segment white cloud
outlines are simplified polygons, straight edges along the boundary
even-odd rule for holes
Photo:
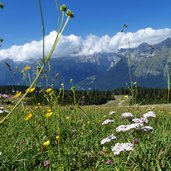
[[[136,47],[141,44],[141,43],[146,42],[150,44],[155,44],[160,42],[169,37],[171,37],[171,29],[169,28],[155,30],[151,28],[145,28],[147,29],[143,29],[136,31],[138,32],[129,32],[125,34],[120,32],[115,35],[112,37],[106,35],[99,37],[95,35],[90,35],[85,39],[82,38],[78,36],[72,34],[68,36],[62,36],[60,42],[57,47],[53,55],[53,57],[61,57],[68,56],[76,54],[83,55],[87,55],[99,52],[112,52],[116,51],[121,48],[128,48],[127,38],[129,40],[131,48]],[[10,58],[16,61],[29,60],[27,59],[33,58],[37,59],[41,57],[42,53],[42,40],[38,41],[33,41],[29,43],[19,46],[14,45],[7,49],[4,49],[0,50],[0,59]],[[52,31],[50,34],[45,37],[46,46],[45,50],[46,54],[48,53],[51,47],[53,42],[56,35],[56,31]]]

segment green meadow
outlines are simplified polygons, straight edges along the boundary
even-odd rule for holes
[[[121,171],[130,170],[167,170],[171,170],[171,139],[170,135],[171,121],[170,123],[171,115],[169,105],[137,106],[121,105],[123,106],[117,105],[116,101],[111,101],[113,102],[102,105],[80,106],[61,106],[57,104],[43,106],[39,104],[32,106],[19,106],[13,113],[7,121],[0,125],[0,134],[1,139],[0,144],[0,170],[83,170],[117,170]],[[123,132],[116,132],[116,128],[120,125],[127,125],[131,122],[126,118],[122,118],[121,114],[125,112],[131,112],[136,118],[152,110],[156,113],[156,118],[150,118],[148,124],[144,124],[150,126],[155,130],[151,131],[138,131],[138,129],[133,129]],[[133,143],[133,151],[123,151],[118,155],[114,155],[112,149],[116,143]],[[101,144],[102,139],[113,134],[118,138],[104,144]],[[107,119],[113,120],[113,122],[103,125],[101,124]],[[109,114],[112,110],[116,112],[110,115]]]

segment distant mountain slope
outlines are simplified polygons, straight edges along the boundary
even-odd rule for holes
[[[112,89],[121,87],[125,87],[129,84],[128,59],[128,54],[130,54],[131,63],[131,67],[132,81],[136,81],[139,86],[150,87],[166,87],[166,79],[165,74],[167,64],[171,69],[171,37],[158,44],[152,45],[143,42],[138,48],[126,49],[121,49],[116,53],[97,53],[92,55],[84,56],[77,56],[57,58],[52,58],[50,64],[50,72],[47,66],[46,71],[48,78],[48,83],[49,85],[53,83],[55,87],[60,87],[60,83],[64,83],[66,88],[70,88],[71,84],[69,82],[70,78],[74,79],[74,83],[78,89]],[[0,85],[21,85],[26,84],[20,73],[15,70],[17,66],[20,70],[29,64],[32,68],[30,72],[31,78],[35,77],[36,71],[36,67],[39,63],[33,60],[20,62],[15,62],[12,60],[6,59],[0,61]],[[42,79],[39,80],[39,85],[45,86],[45,81],[42,74]],[[7,64],[10,64],[10,69],[9,66]]]

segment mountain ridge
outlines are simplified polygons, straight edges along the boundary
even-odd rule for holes
[[[65,83],[65,88],[69,89],[71,85],[69,82],[70,79],[74,79],[74,83],[77,89],[97,89],[104,90],[117,88],[124,87],[128,86],[130,82],[129,78],[128,65],[128,54],[131,62],[130,64],[131,68],[132,81],[136,81],[139,86],[150,87],[158,88],[167,86],[166,81],[166,66],[169,66],[170,70],[171,54],[171,38],[168,38],[163,41],[157,44],[151,45],[145,42],[134,48],[125,49],[121,48],[118,52],[108,53],[97,53],[90,55],[81,55],[69,56],[58,58],[52,58],[50,62],[50,71],[47,66],[45,69],[49,79],[48,85],[45,84],[46,80],[43,79],[43,74],[39,80],[39,86],[49,86],[53,83],[56,88],[59,88],[61,83]],[[36,65],[38,68],[40,61],[35,62],[34,60],[20,62],[16,62],[11,59],[5,59],[0,61],[0,85],[26,85],[26,83],[19,72],[15,70],[17,66],[20,71],[26,66],[30,64],[31,68],[30,73],[30,77],[33,79],[36,74]]]

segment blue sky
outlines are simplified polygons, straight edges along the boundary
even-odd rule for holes
[[[151,27],[155,29],[162,28],[171,28],[171,17],[170,13],[171,1],[169,0],[79,0],[59,0],[59,4],[67,4],[68,8],[72,9],[76,17],[69,23],[68,27],[65,32],[66,35],[73,33],[77,35],[85,37],[89,34],[103,35],[107,34],[112,35],[119,31],[122,24],[125,23],[129,24],[128,30],[133,32],[137,30],[142,28]],[[4,38],[4,47],[8,47],[14,44],[21,44],[36,39],[40,39],[41,35],[41,29],[39,13],[37,0],[3,0],[4,10],[0,10],[0,36]],[[46,28],[46,33],[49,34],[49,32],[55,29],[57,24],[56,23],[57,16],[55,7],[54,0],[42,0],[42,3],[44,11]]]
[[[79,0],[58,0],[59,4],[65,4],[75,13],[75,18],[71,20],[67,28],[64,33],[65,36],[72,34],[80,36],[84,39],[86,39],[88,35],[92,34],[100,37],[104,35],[108,35],[112,37],[120,31],[122,24],[126,23],[128,26],[127,32],[137,32],[138,30],[147,28],[158,29],[171,28],[171,16],[170,14],[171,0]],[[41,25],[38,4],[38,0],[0,0],[4,5],[4,9],[0,11],[0,36],[5,40],[1,48],[2,49],[9,48],[13,45],[22,45],[30,42],[34,40],[40,41],[41,37]],[[46,35],[49,35],[51,31],[56,30],[57,26],[57,14],[55,6],[54,0],[42,0],[43,9],[46,28]]]

